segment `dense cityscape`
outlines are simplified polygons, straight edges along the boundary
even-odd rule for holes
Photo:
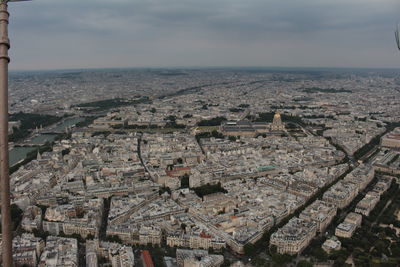
[[[9,133],[14,262],[16,266],[144,266],[189,267],[240,266],[398,266],[400,262],[400,77],[395,71],[366,69],[205,68],[201,69],[113,69],[36,72],[12,72],[10,79],[10,114]]]

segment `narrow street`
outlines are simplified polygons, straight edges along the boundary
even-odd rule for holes
[[[106,232],[107,228],[108,218],[110,207],[111,201],[111,197],[107,198],[104,198],[103,201],[104,201],[104,205],[102,217],[101,224],[99,232],[99,238],[100,240],[104,240],[106,237]]]
[[[138,133],[138,141],[137,150],[139,158],[140,161],[145,170],[149,175],[150,179],[152,179],[153,178],[146,165],[143,160],[141,152],[141,146],[143,133]]]

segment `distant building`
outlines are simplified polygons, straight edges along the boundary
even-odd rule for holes
[[[47,208],[44,221],[43,222],[43,230],[48,232],[53,235],[58,235],[61,231],[68,235],[74,234],[78,234],[86,238],[89,234],[97,237],[101,221],[101,215],[103,202],[99,199],[91,199],[84,203],[66,204]]]
[[[220,126],[221,132],[226,135],[231,136],[243,136],[254,137],[258,134],[262,134],[270,132],[278,132],[286,130],[284,124],[281,119],[281,115],[277,112],[274,116],[272,123],[262,122],[251,122],[247,120],[233,121],[229,121]]]
[[[343,223],[339,224],[336,228],[335,231],[335,235],[339,237],[347,238],[351,238],[359,225],[360,227],[362,220],[362,215],[357,213],[351,212],[346,217]]]
[[[320,200],[316,200],[303,211],[299,216],[300,219],[302,219],[315,222],[317,225],[317,231],[320,232],[324,232],[326,228],[332,220],[336,214],[337,210],[337,209],[334,204],[326,202]]]
[[[194,250],[178,249],[176,253],[177,261],[176,259],[177,265],[179,267],[217,267],[221,266],[225,258],[221,255],[213,255],[208,253],[208,251],[204,250]]]
[[[164,257],[164,265],[167,267],[177,267],[177,265],[176,258],[166,257]]]
[[[157,228],[159,227],[142,226],[139,231],[138,233],[139,237],[139,244],[144,245],[150,244],[155,245],[161,245],[162,235],[161,229]]]
[[[329,190],[324,193],[323,198],[324,201],[332,203],[337,206],[337,208],[341,209],[347,206],[355,197],[358,193],[358,190],[357,185],[347,182],[343,181],[339,181],[330,188],[329,189]]]
[[[346,222],[343,222],[338,225],[335,230],[335,235],[339,237],[347,238],[351,238],[354,233],[356,230],[357,226],[354,224]]]
[[[328,239],[322,244],[322,248],[325,252],[329,253],[334,250],[340,250],[341,248],[341,243],[336,236],[331,237],[333,238]]]
[[[311,241],[315,236],[317,231],[317,224],[312,221],[307,221],[302,219],[296,218],[292,218],[287,224],[280,228],[275,232],[271,236],[270,245],[275,245],[277,248],[277,252],[283,254],[285,253],[293,255],[299,253],[308,246]]]
[[[274,116],[273,121],[270,127],[271,131],[284,131],[285,129],[285,127],[283,123],[282,122],[280,113],[276,112]]]
[[[211,248],[215,250],[219,250],[226,247],[226,243],[224,241],[203,232],[201,232],[200,235],[195,235],[190,233],[186,234],[171,234],[167,235],[166,241],[168,246],[173,247],[188,247],[194,249],[207,249]]]
[[[38,262],[38,258],[42,252],[44,247],[44,241],[40,238],[36,237],[32,234],[23,233],[21,237],[16,236],[13,240],[13,258],[15,266],[18,267],[23,266],[36,267]]]
[[[354,224],[358,226],[361,226],[362,220],[362,215],[361,215],[357,213],[351,212],[346,216],[345,221],[346,222]]]
[[[400,174],[400,153],[397,151],[391,151],[387,153],[382,157],[382,158],[374,162],[373,166],[375,170],[388,173],[395,174],[395,175]]]
[[[374,208],[379,201],[380,199],[378,193],[374,194],[371,194],[369,193],[358,203],[355,209],[355,212],[362,214],[366,216],[369,216],[370,213]]]
[[[396,128],[391,132],[385,135],[381,138],[381,145],[385,147],[398,148],[400,148],[400,127]]]
[[[46,242],[46,246],[40,258],[39,267],[57,267],[61,266],[70,267],[74,267],[78,266],[78,243],[76,239],[70,238],[65,238],[52,236],[48,236]]]
[[[247,120],[243,120],[235,122],[233,121],[229,121],[222,125],[221,128],[222,133],[229,136],[247,136],[252,137],[256,136],[257,132],[257,131],[253,126],[251,122]]]
[[[31,232],[35,229],[41,229],[42,225],[42,211],[39,207],[35,206],[29,206],[24,212],[21,224],[22,229]]]

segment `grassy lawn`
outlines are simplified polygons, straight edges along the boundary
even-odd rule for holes
[[[192,129],[195,129],[199,132],[213,132],[211,131],[216,130],[218,131],[220,126],[197,126]]]

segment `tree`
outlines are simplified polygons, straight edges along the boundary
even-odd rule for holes
[[[198,123],[198,126],[217,126],[221,125],[222,121],[223,122],[228,120],[224,117],[220,116],[219,117],[215,117],[211,119],[207,120],[203,120]]]
[[[257,257],[253,259],[252,260],[251,262],[253,266],[262,267],[264,267],[269,266],[269,265],[265,259],[260,257]]]
[[[211,133],[212,137],[219,139],[223,139],[225,136],[221,133],[216,130],[213,130]]]
[[[98,263],[99,265],[104,264],[108,262],[108,259],[102,256],[99,256],[98,259]]]
[[[11,215],[11,219],[14,229],[18,226],[22,219],[23,211],[15,204],[11,204],[10,209]]]
[[[199,187],[193,188],[195,192],[198,196],[202,198],[203,196],[219,192],[226,193],[227,193],[227,190],[222,187],[220,182],[217,184],[212,184],[214,185],[208,184],[204,185]]]
[[[247,243],[244,247],[244,252],[246,256],[250,256],[254,254],[256,251],[256,246],[255,248],[254,244],[250,243]]]
[[[92,234],[88,234],[86,237],[87,240],[93,240],[95,238]]]
[[[62,156],[66,155],[70,153],[70,149],[67,148],[67,149],[62,150],[61,152]]]
[[[328,259],[328,255],[327,254],[321,247],[319,247],[315,248],[312,252],[312,256],[313,256],[319,261],[326,261]]]
[[[190,175],[186,174],[180,177],[181,181],[181,188],[189,188],[189,176]]]
[[[184,230],[186,229],[187,225],[185,223],[181,223],[181,229]]]
[[[228,139],[233,142],[237,141],[236,140],[236,137],[234,136],[229,136]]]
[[[306,260],[301,260],[297,265],[297,267],[312,267],[313,265],[313,264]]]
[[[106,236],[106,241],[111,242],[118,243],[122,243],[122,241],[118,235],[113,235],[109,236]]]
[[[170,115],[166,117],[165,116],[164,120],[173,122],[176,121],[177,117],[173,115]]]
[[[44,127],[49,125],[54,124],[62,119],[62,117],[60,117],[49,115],[35,114],[19,112],[15,114],[10,115],[10,121],[21,121],[21,126],[15,129],[12,135],[10,135],[9,140],[15,142],[22,139],[26,138],[31,132],[34,128]]]
[[[276,245],[272,245],[269,247],[269,251],[271,255],[277,253],[277,246]]]
[[[237,107],[243,108],[247,108],[251,105],[247,104],[241,104]]]
[[[35,237],[39,237],[45,240],[46,240],[46,239],[50,234],[49,232],[41,230],[35,229],[33,229],[32,233],[33,233]]]
[[[223,267],[230,267],[231,266],[231,262],[227,259],[224,259],[224,261],[222,265],[220,266]]]
[[[287,254],[282,254],[276,253],[272,255],[272,261],[279,266],[283,266],[292,261],[293,258],[294,257]]]
[[[169,187],[166,187],[164,186],[160,188],[159,191],[159,195],[161,195],[165,193],[166,192],[171,195],[171,191]]]
[[[176,121],[170,121],[165,124],[165,128],[171,128],[182,129],[186,127],[185,125],[181,124],[177,124]]]

